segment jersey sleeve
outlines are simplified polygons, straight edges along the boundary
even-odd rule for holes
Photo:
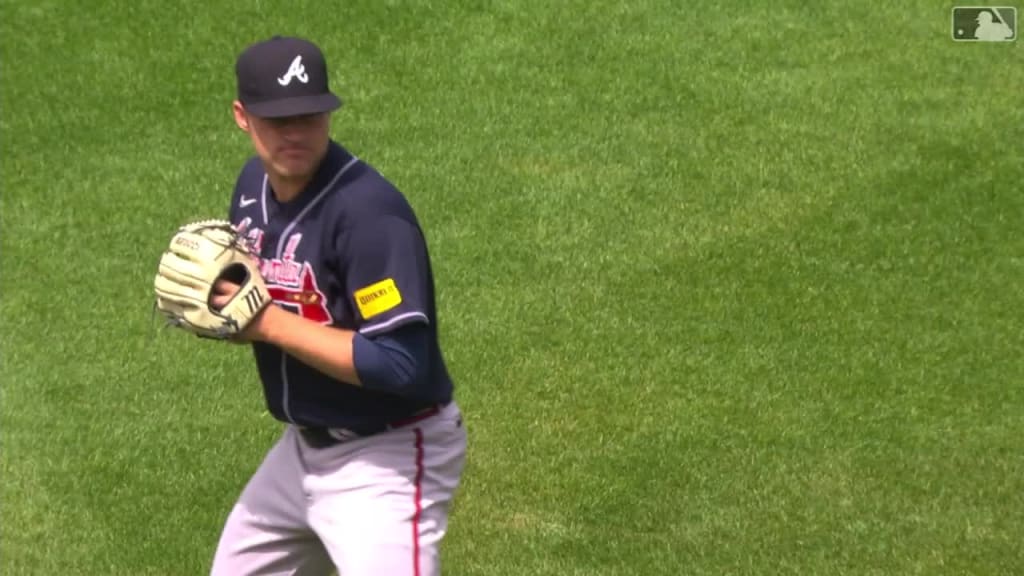
[[[428,304],[431,300],[430,291],[432,287],[425,243],[422,233],[416,225],[398,217],[386,216],[358,226],[344,235],[344,271],[346,295],[355,314],[358,333],[368,336],[386,333],[404,325],[415,322],[430,323]]]

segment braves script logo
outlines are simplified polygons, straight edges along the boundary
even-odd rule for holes
[[[303,84],[308,83],[308,75],[306,74],[304,66],[301,61],[301,54],[292,61],[289,68],[283,77],[278,78],[278,81],[281,86],[286,86],[290,84],[293,78],[297,79]]]
[[[332,323],[333,319],[327,306],[326,297],[319,288],[314,270],[307,261],[297,261],[294,256],[302,237],[302,233],[290,235],[281,258],[260,258],[260,271],[267,285],[268,291],[273,300],[308,319],[327,325]],[[263,231],[258,228],[246,229],[247,242],[257,254],[261,251],[264,235]]]

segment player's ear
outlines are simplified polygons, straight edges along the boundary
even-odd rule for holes
[[[247,132],[249,131],[249,122],[244,108],[240,101],[235,100],[232,105],[235,121],[239,128]]]

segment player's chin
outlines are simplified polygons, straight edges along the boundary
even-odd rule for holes
[[[309,159],[305,158],[292,157],[290,158],[283,158],[274,163],[279,174],[285,178],[294,179],[302,178],[310,176],[314,170],[313,162]]]

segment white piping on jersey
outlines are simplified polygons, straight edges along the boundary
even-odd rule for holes
[[[317,195],[292,221],[284,230],[279,238],[276,254],[276,258],[281,259],[284,243],[294,228],[309,211],[327,194],[344,173],[358,161],[358,158],[353,156],[351,160],[343,166],[327,185]]]
[[[268,218],[266,204],[266,197],[267,189],[268,177],[265,173],[263,179],[261,191],[261,202],[263,222],[265,228],[268,224]]]
[[[287,373],[287,355],[282,349],[281,368],[281,372],[283,388],[282,397],[282,406],[285,417],[289,422],[294,423],[294,421],[289,408],[289,391]]]
[[[279,239],[275,258],[282,258],[283,243],[292,230],[311,209],[318,202],[330,191],[344,173],[359,160],[354,155],[351,160],[343,166],[331,180],[303,210],[286,226]],[[287,420],[294,424],[294,420],[289,409],[289,384],[287,368],[288,355],[283,349],[281,355],[282,399],[282,409]],[[266,206],[267,176],[265,175],[262,190],[264,226],[268,225]]]
[[[429,324],[429,319],[425,313],[417,311],[413,311],[396,316],[382,323],[368,325],[360,328],[359,333],[364,334],[369,334],[389,327],[400,321],[415,317],[421,318],[424,322]]]

